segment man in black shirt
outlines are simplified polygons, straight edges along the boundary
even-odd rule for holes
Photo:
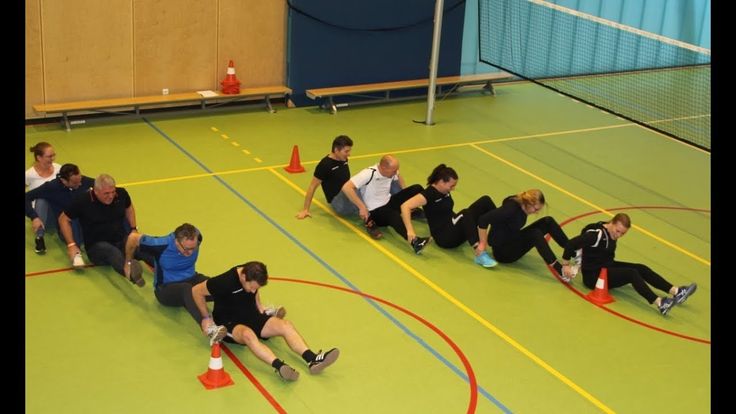
[[[274,355],[270,349],[259,340],[279,336],[283,337],[291,350],[301,356],[307,364],[311,374],[317,374],[336,361],[339,355],[339,349],[333,348],[326,352],[314,353],[306,344],[304,340],[291,322],[265,313],[265,309],[260,301],[259,289],[268,283],[268,272],[264,263],[252,261],[241,265],[235,266],[219,276],[213,277],[192,287],[192,296],[202,315],[201,328],[206,333],[212,324],[223,325],[227,328],[228,334],[224,341],[244,344],[262,361],[272,366],[283,379],[290,381],[298,380],[299,372]],[[214,302],[213,315],[209,315],[206,303],[207,296],[212,296]]]

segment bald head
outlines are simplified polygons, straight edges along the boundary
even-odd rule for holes
[[[385,177],[393,177],[397,172],[399,168],[399,161],[393,155],[387,154],[382,157],[379,163],[378,168],[381,175]]]

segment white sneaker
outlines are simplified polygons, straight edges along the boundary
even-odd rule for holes
[[[73,267],[76,268],[81,268],[85,266],[85,263],[81,255],[81,253],[77,253],[73,258],[72,263]]]
[[[274,316],[280,319],[283,319],[286,314],[286,311],[284,307],[280,306],[269,305],[264,308],[264,314],[268,316]]]
[[[227,335],[227,330],[225,326],[221,325],[210,324],[208,327],[206,332],[209,339],[210,346],[215,345],[213,344],[218,343]]]

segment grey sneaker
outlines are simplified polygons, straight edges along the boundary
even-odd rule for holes
[[[137,260],[130,260],[130,274],[128,278],[130,281],[139,287],[143,287],[145,285],[145,281],[142,277],[142,268],[140,264]]]
[[[289,381],[295,381],[297,380],[299,376],[299,372],[297,371],[293,368],[286,364],[285,364],[281,366],[277,372],[282,379]]]
[[[317,374],[336,361],[340,354],[339,349],[335,348],[323,353],[321,349],[313,361],[308,364],[309,370],[311,374]]]
[[[206,333],[209,338],[210,347],[216,343],[218,343],[227,335],[227,330],[225,326],[221,325],[210,324],[207,329]]]
[[[697,287],[697,283],[693,283],[687,286],[680,286],[678,289],[678,293],[674,295],[675,304],[679,305],[685,302],[689,296],[690,296],[696,291]]]
[[[661,300],[660,304],[658,307],[659,312],[664,316],[668,313],[671,308],[676,304],[674,298],[667,297],[663,297]]]
[[[81,255],[81,253],[77,253],[73,258],[72,263],[73,267],[77,269],[83,268],[85,265],[85,263]]]
[[[380,231],[378,227],[373,220],[369,219],[365,224],[365,226],[366,230],[371,237],[375,240],[381,239],[383,236],[382,232]]]
[[[415,253],[415,254],[419,255],[429,243],[430,243],[431,239],[430,237],[420,237],[416,236],[411,242],[411,245]]]
[[[277,306],[269,305],[264,310],[264,314],[268,316],[274,316],[280,319],[284,318],[286,314],[286,312],[285,308],[281,306]]]

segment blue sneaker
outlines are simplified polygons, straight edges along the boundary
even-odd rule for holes
[[[674,298],[666,297],[661,298],[661,303],[658,307],[659,312],[664,316],[669,312],[669,311],[676,303]]]
[[[678,289],[678,293],[674,295],[674,300],[677,305],[684,303],[690,295],[691,295],[696,291],[697,287],[697,283],[693,283],[687,286],[680,286]]]
[[[486,268],[490,268],[496,266],[497,262],[492,258],[490,256],[487,252],[484,252],[479,255],[475,257],[474,262]]]

